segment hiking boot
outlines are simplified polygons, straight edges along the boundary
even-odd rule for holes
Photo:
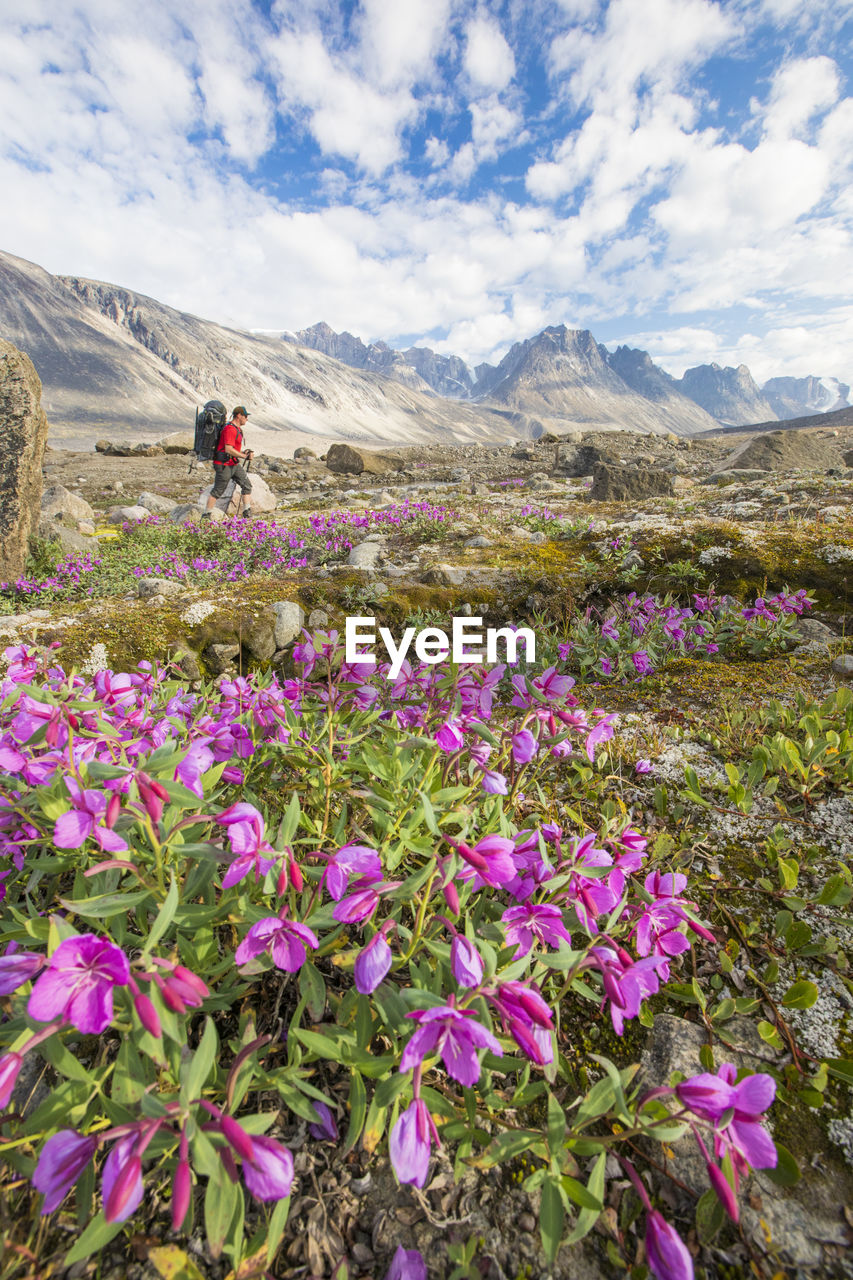
[[[200,518],[201,521],[210,520],[211,518],[211,511],[204,511]]]
[[[241,518],[246,519],[250,518],[252,514],[251,508],[244,508],[240,514]]]

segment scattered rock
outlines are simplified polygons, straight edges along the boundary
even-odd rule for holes
[[[306,459],[316,460],[317,456],[315,452],[309,448],[304,446],[300,446],[295,449],[293,453],[293,457],[295,460]]]
[[[240,644],[232,643],[211,643],[204,651],[204,658],[213,674],[224,674],[231,671],[240,652]]]
[[[140,599],[148,599],[158,595],[172,598],[182,596],[186,591],[186,585],[177,580],[160,577],[151,576],[139,579],[137,589]]]
[[[467,548],[478,549],[484,549],[493,546],[493,541],[484,535],[477,535],[466,540],[463,545]]]
[[[466,574],[465,569],[444,564],[438,564],[431,567],[421,574],[420,581],[426,585],[456,586],[464,584]]]
[[[175,524],[196,523],[200,521],[202,512],[198,504],[180,504],[173,507],[168,515],[168,519]]]
[[[324,629],[328,627],[330,619],[329,614],[323,609],[317,608],[312,610],[308,616],[308,626],[309,630],[320,629]]]
[[[149,512],[167,514],[173,510],[174,506],[173,500],[151,492],[143,491],[138,497],[136,506],[145,507]]]
[[[92,520],[94,512],[90,504],[61,485],[55,485],[44,490],[41,497],[41,515],[53,517],[60,516],[67,516],[75,520]]]
[[[831,668],[834,673],[841,676],[846,679],[853,677],[853,655],[849,654],[842,654],[835,658],[831,664]]]
[[[124,506],[112,508],[109,513],[107,518],[109,524],[121,524],[125,522],[134,522],[148,519],[151,513],[146,507],[134,505],[132,506]]]
[[[299,637],[305,623],[305,612],[298,603],[289,601],[273,602],[272,607],[275,613],[274,639],[276,649],[280,650]]]
[[[39,537],[47,541],[58,542],[65,552],[76,550],[89,550],[98,546],[91,536],[86,536],[77,529],[68,528],[60,519],[42,516],[39,521],[37,528],[37,533]]]
[[[370,570],[376,568],[382,555],[382,545],[377,542],[366,540],[350,549],[346,564],[351,567]]]

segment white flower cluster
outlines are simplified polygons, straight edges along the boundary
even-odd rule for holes
[[[853,560],[853,548],[840,545],[831,545],[824,548],[822,554],[822,558],[829,564],[833,564],[845,561]]]
[[[730,556],[730,547],[724,547],[712,546],[702,551],[699,556],[699,563],[705,565],[711,565],[716,561],[722,559],[728,559]]]
[[[207,601],[198,601],[191,604],[181,616],[181,621],[190,626],[200,625],[209,615],[215,611],[215,605]]]
[[[88,657],[82,665],[81,671],[86,674],[96,674],[101,671],[108,670],[110,665],[106,646],[102,643],[95,643],[90,649]]]

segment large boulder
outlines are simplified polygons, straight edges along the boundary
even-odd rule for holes
[[[254,471],[250,475],[252,490],[245,505],[249,507],[253,514],[274,512],[277,505],[277,498],[266,481]],[[227,515],[236,515],[240,491],[231,480],[223,496],[215,505]],[[206,509],[208,499],[213,489],[212,483],[204,489],[199,497],[197,504],[201,510]]]
[[[28,540],[38,517],[42,480],[42,465],[48,426],[41,404],[41,382],[30,359],[10,343],[0,339],[0,420],[3,424],[5,459],[0,474],[0,580],[13,581],[23,573],[28,547]]]
[[[156,443],[166,454],[188,454],[194,452],[195,435],[193,430],[171,432]]]
[[[91,520],[94,515],[93,509],[88,502],[61,485],[54,485],[44,490],[41,496],[40,511],[41,517],[67,517],[75,522],[79,520]]]
[[[655,468],[629,467],[600,463],[593,470],[593,483],[590,493],[590,498],[597,501],[636,501],[648,498],[672,496],[674,492],[673,476]]]
[[[563,438],[554,447],[554,470],[565,476],[572,478],[590,475],[598,464],[616,462],[612,455],[594,445],[582,445],[575,442],[579,439],[576,433],[570,433],[572,439]]]
[[[372,474],[381,475],[391,471],[401,470],[404,464],[401,458],[395,456],[336,442],[329,449],[325,459],[327,468],[331,471],[341,474]]]

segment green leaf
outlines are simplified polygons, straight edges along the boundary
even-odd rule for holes
[[[154,1267],[162,1280],[204,1280],[204,1277],[196,1265],[183,1250],[173,1244],[148,1248],[148,1260]]]
[[[191,1102],[200,1096],[204,1085],[214,1065],[218,1048],[218,1037],[212,1018],[207,1015],[205,1023],[205,1029],[200,1042],[188,1064],[182,1067],[181,1074],[182,1082],[187,1101]]]
[[[63,1264],[66,1267],[83,1260],[103,1249],[122,1229],[123,1223],[119,1222],[107,1223],[102,1209],[90,1222],[65,1257]]]
[[[819,993],[816,984],[806,980],[802,980],[793,984],[788,990],[782,1000],[782,1007],[798,1009],[808,1009],[816,1003]]]
[[[591,1231],[598,1219],[601,1209],[581,1208],[574,1226],[565,1243],[569,1245],[576,1243],[587,1235]],[[602,1151],[596,1161],[587,1184],[587,1190],[592,1195],[599,1205],[603,1203],[605,1179],[606,1152]]]
[[[565,1114],[562,1106],[554,1095],[549,1092],[547,1111],[547,1132],[548,1150],[552,1157],[556,1158],[561,1152],[566,1129],[566,1123]]]
[[[344,1157],[354,1148],[360,1137],[364,1127],[367,1109],[366,1090],[363,1078],[358,1071],[354,1071],[352,1075],[349,1094],[350,1122],[346,1140],[340,1157]]]
[[[300,994],[305,997],[306,1007],[313,1022],[318,1022],[322,1019],[326,1002],[326,988],[324,980],[314,964],[309,961],[302,966],[299,973],[299,986]]]
[[[94,1088],[95,1081],[92,1075],[67,1048],[58,1036],[54,1035],[41,1043],[38,1048],[39,1054],[57,1071],[67,1079],[84,1083]]]
[[[165,934],[174,919],[179,903],[179,895],[178,888],[174,873],[172,873],[170,888],[155,920],[151,928],[142,954],[148,956],[155,946]]]
[[[218,1258],[221,1254],[235,1211],[238,1197],[241,1193],[236,1184],[232,1183],[221,1162],[209,1179],[204,1204],[204,1215],[208,1246],[213,1257]]]
[[[85,918],[104,919],[128,912],[142,902],[153,897],[148,889],[108,893],[76,900],[60,898],[59,902],[65,909]]]
[[[800,1170],[796,1160],[787,1148],[776,1142],[777,1160],[776,1168],[769,1168],[762,1171],[771,1181],[780,1186],[791,1186],[796,1184],[801,1176]]]
[[[290,1205],[290,1198],[289,1196],[277,1202],[270,1216],[267,1232],[267,1253],[266,1257],[267,1267],[271,1266],[283,1235],[287,1221]]]
[[[552,1178],[547,1178],[542,1186],[540,1213],[540,1233],[544,1250],[550,1263],[554,1263],[560,1245],[565,1219],[565,1209],[558,1185]]]
[[[848,1085],[853,1087],[853,1061],[841,1059],[826,1059],[826,1066],[830,1075]]]
[[[698,1236],[702,1244],[707,1246],[712,1242],[724,1224],[726,1215],[720,1200],[713,1189],[707,1189],[700,1198],[696,1206],[696,1227]]]

